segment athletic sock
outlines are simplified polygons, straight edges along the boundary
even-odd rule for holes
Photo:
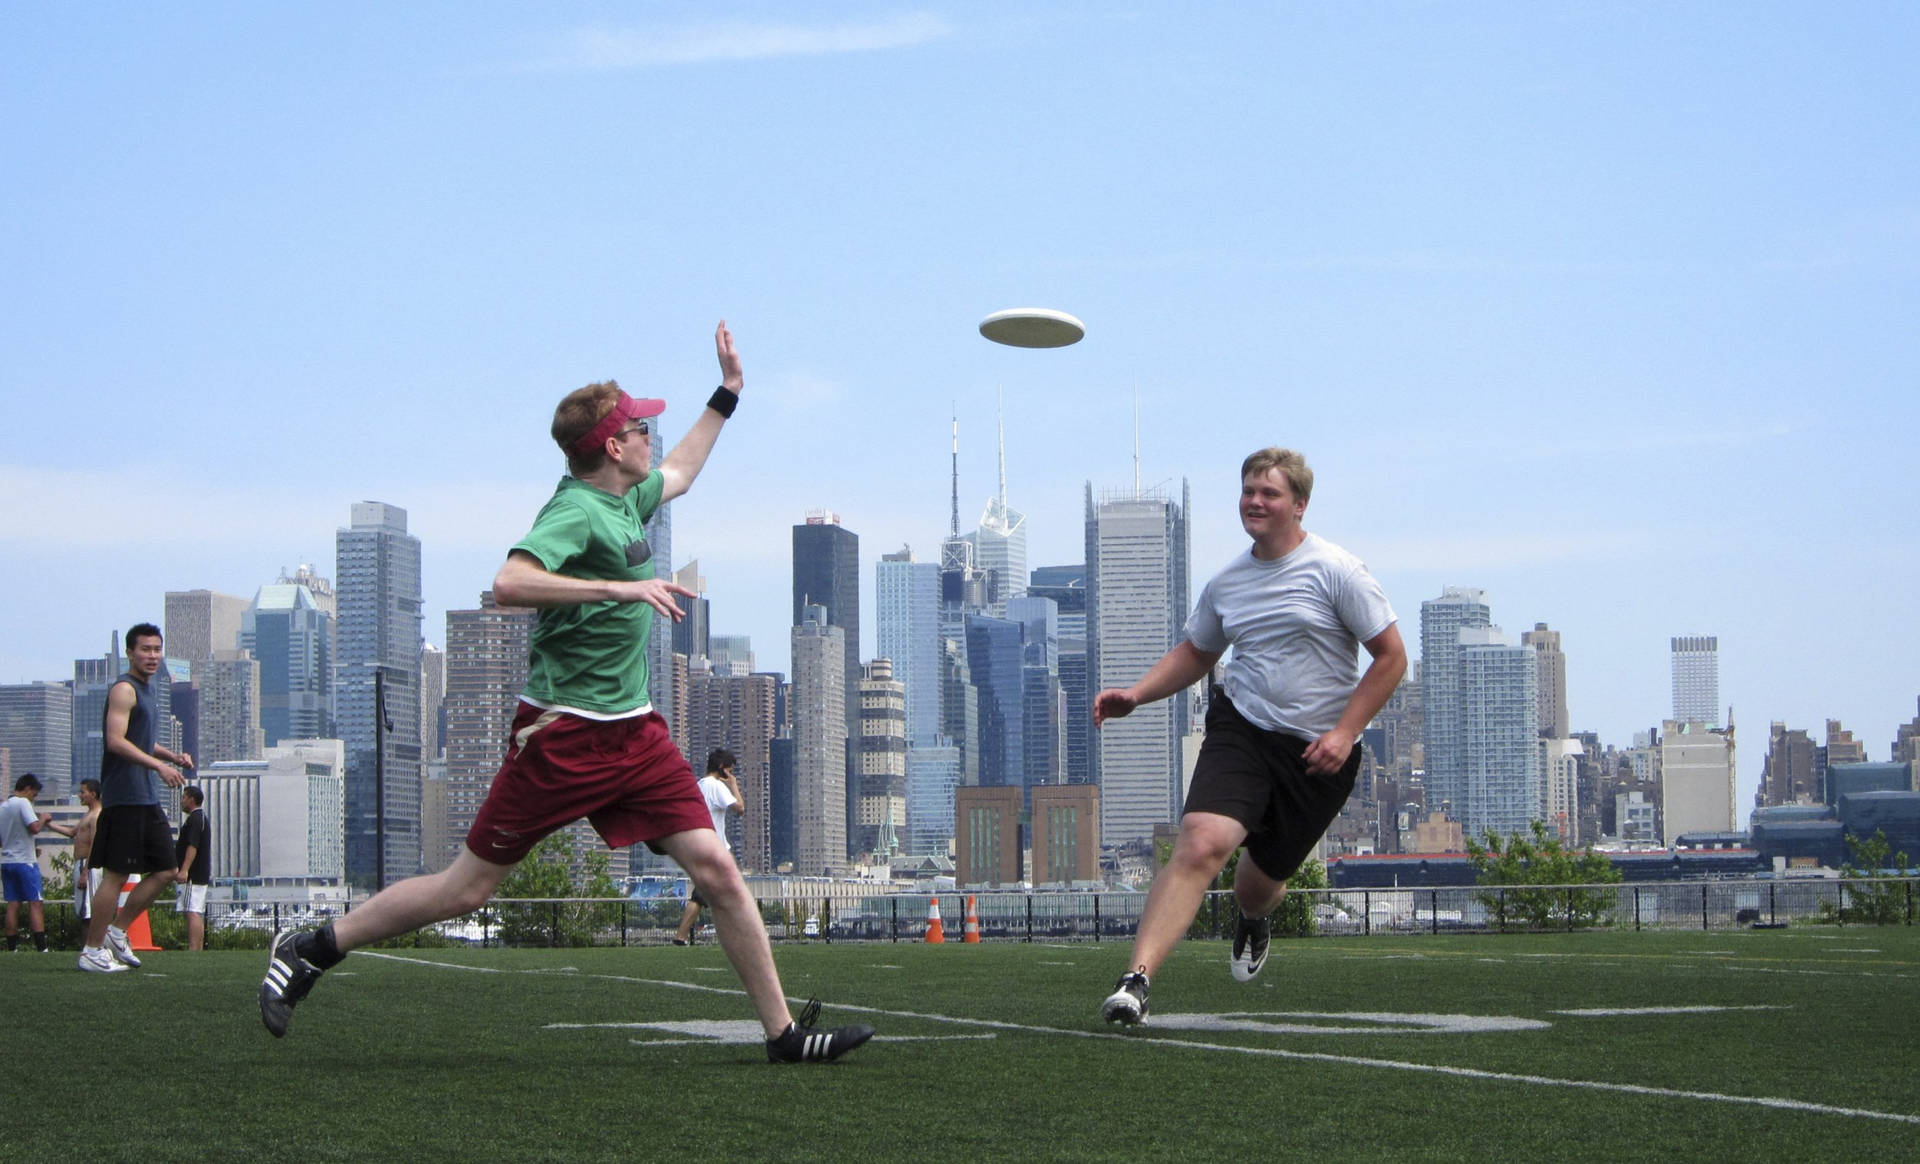
[[[118,926],[110,923],[107,931],[107,935],[109,939],[116,937],[124,944],[127,940],[127,934],[125,930]]]
[[[32,931],[32,939],[37,950],[44,953],[48,951],[48,943],[46,935],[44,931]]]
[[[7,951],[12,952],[17,951],[19,939],[17,934],[11,934],[6,936]]]
[[[295,951],[301,958],[322,971],[332,968],[346,957],[338,948],[331,923],[325,926],[302,935],[296,940]]]

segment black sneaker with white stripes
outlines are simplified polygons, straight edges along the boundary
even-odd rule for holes
[[[1105,1022],[1131,1026],[1142,1022],[1148,1013],[1149,979],[1144,973],[1131,972],[1120,976],[1114,992],[1104,1000],[1101,1010],[1102,1017]]]
[[[780,1036],[765,1040],[769,1062],[778,1063],[822,1062],[831,1061],[867,1042],[876,1033],[872,1027],[864,1024],[855,1024],[823,1032],[812,1029],[820,1008],[818,999],[809,1001],[797,1019]]]
[[[1248,982],[1260,973],[1267,958],[1271,939],[1272,921],[1270,916],[1251,920],[1243,913],[1239,915],[1232,946],[1230,966],[1235,981]]]
[[[287,1031],[293,1007],[306,996],[324,972],[300,956],[295,945],[305,931],[285,930],[276,935],[271,948],[269,967],[259,991],[259,1002],[262,1020],[268,1031],[276,1037],[283,1037]]]

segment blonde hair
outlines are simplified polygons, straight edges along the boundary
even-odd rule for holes
[[[1243,480],[1249,476],[1263,476],[1272,469],[1279,469],[1286,480],[1295,499],[1304,502],[1309,502],[1313,484],[1313,473],[1302,454],[1282,447],[1268,447],[1248,455],[1243,462],[1241,475]]]

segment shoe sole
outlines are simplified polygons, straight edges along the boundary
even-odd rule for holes
[[[81,971],[92,973],[103,973],[126,972],[130,968],[117,962],[110,961],[106,966],[99,966],[82,963],[78,967]]]
[[[1250,965],[1243,959],[1234,959],[1229,963],[1234,978],[1237,982],[1246,983],[1251,981],[1258,976],[1264,967],[1266,959],[1263,955],[1259,962]]]
[[[1145,1009],[1134,996],[1124,991],[1119,991],[1107,998],[1102,1005],[1102,1019],[1108,1023],[1129,1026],[1137,1025],[1145,1018]]]
[[[783,1065],[824,1062],[832,1062],[863,1045],[872,1038],[875,1032],[871,1027],[857,1026],[833,1032],[837,1043],[844,1043],[844,1046],[836,1046],[831,1055],[810,1059],[803,1056],[796,1058],[775,1058],[770,1054],[769,1061],[777,1065]]]

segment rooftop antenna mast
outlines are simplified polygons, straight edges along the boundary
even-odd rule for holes
[[[1134,476],[1134,496],[1137,501],[1141,496],[1139,417],[1137,375],[1133,387],[1133,454]]]
[[[998,470],[998,497],[1001,510],[1005,513],[1007,493],[1004,430],[1004,398],[1003,389],[997,386]]]
[[[958,539],[959,534],[958,469],[957,442],[957,406],[954,406],[952,421],[952,455],[951,516],[950,537]]]

